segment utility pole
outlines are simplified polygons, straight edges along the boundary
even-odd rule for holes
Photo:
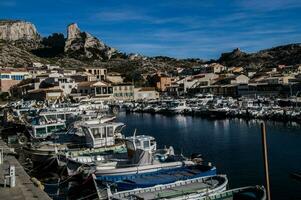
[[[261,124],[262,141],[263,151],[264,167],[265,176],[266,188],[267,196],[267,200],[271,200],[270,189],[269,172],[269,170],[268,155],[267,146],[266,129],[265,124],[263,121]]]

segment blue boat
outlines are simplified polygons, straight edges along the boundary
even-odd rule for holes
[[[104,176],[96,177],[97,180],[101,180],[105,182],[115,182],[116,188],[118,191],[131,190],[137,188],[142,188],[151,187],[157,185],[167,184],[182,180],[186,180],[196,178],[216,175],[216,168],[211,166],[203,165],[189,165],[185,166],[167,169],[163,169],[158,171],[145,173],[127,175],[111,176]],[[120,179],[117,181],[115,180]]]

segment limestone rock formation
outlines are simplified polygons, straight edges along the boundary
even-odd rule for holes
[[[40,37],[35,27],[32,23],[27,22],[18,20],[0,20],[0,40],[10,41],[25,40],[38,40],[41,38]]]
[[[65,44],[65,48],[64,50],[70,57],[84,59],[110,59],[113,54],[116,53],[116,50],[112,48],[107,46],[101,41],[87,32],[81,32],[77,25],[78,24],[73,23],[68,26],[67,35],[67,39]]]

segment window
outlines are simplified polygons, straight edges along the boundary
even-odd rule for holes
[[[135,139],[135,144],[136,148],[139,148],[141,145],[139,140],[137,139]]]
[[[94,138],[101,138],[101,132],[99,128],[91,128],[92,136],[93,134]]]
[[[46,133],[46,128],[44,127],[40,128],[36,128],[36,134],[39,135],[45,135]]]
[[[102,138],[106,138],[106,131],[105,127],[101,127],[100,130],[101,130],[101,134]]]
[[[150,146],[149,141],[144,141],[143,144],[144,148],[149,148]]]
[[[107,94],[107,88],[103,88],[103,94]]]
[[[96,90],[97,95],[98,94],[102,94],[101,89],[102,88],[97,87]]]
[[[56,127],[54,126],[48,126],[47,128],[47,132],[50,133],[56,130]]]
[[[59,114],[58,113],[57,118],[60,119],[64,120],[65,119],[65,115],[63,114]]]
[[[107,137],[113,137],[113,127],[107,127]]]
[[[10,77],[10,75],[1,75],[1,77],[0,75],[1,79],[9,79]]]

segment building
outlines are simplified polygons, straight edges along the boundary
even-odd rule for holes
[[[23,98],[23,96],[27,94],[29,91],[33,90],[38,89],[37,84],[36,85],[37,81],[39,83],[38,79],[30,78],[22,80],[20,83],[19,83],[11,87],[10,88],[10,92],[11,96],[19,98]]]
[[[90,81],[97,81],[95,76],[90,73],[86,72],[76,72],[78,73],[68,76],[71,78],[77,83],[79,82]]]
[[[230,67],[232,68],[228,68],[228,72],[235,74],[239,74],[243,72],[244,70],[244,68],[242,67]]]
[[[57,77],[49,77],[45,79],[45,80],[41,82],[40,87],[43,85],[60,88],[63,92],[64,95],[67,95],[71,93],[73,89],[76,89],[77,85],[77,83],[75,83],[75,80],[69,77],[66,77],[62,75],[61,75]]]
[[[122,83],[124,84],[119,84],[113,85],[113,99],[120,100],[134,100],[134,85],[131,83]]]
[[[217,85],[221,85],[238,84],[248,84],[250,79],[250,78],[242,74],[240,75],[231,75],[226,77],[222,77],[218,78],[214,84]]]
[[[174,82],[178,79],[176,77],[160,76],[157,78],[159,79],[157,83],[156,82],[156,87],[159,91],[164,92],[168,89],[167,88],[171,86],[173,82]]]
[[[284,76],[280,75],[282,76],[276,76],[268,77],[264,80],[261,82],[265,82],[269,84],[282,84],[286,85],[291,83],[295,81],[296,80],[294,76]]]
[[[115,84],[123,83],[123,78],[120,73],[115,72],[111,72],[107,74],[107,80]]]
[[[171,86],[167,87],[166,91],[167,93],[167,95],[172,96],[180,96],[184,94],[184,85],[183,83],[179,83],[175,82],[176,83],[172,83]]]
[[[143,87],[141,88],[135,88],[134,91],[134,100],[146,100],[159,99],[159,91],[158,93],[154,87]]]
[[[82,96],[98,97],[103,98],[111,98],[113,94],[113,88],[110,84],[103,81],[84,81],[86,82],[82,82],[78,83],[77,88],[77,94],[81,95]]]
[[[195,88],[202,86],[207,86],[213,84],[215,81],[219,76],[219,75],[212,73],[203,73],[205,74],[200,74],[192,76],[189,76],[182,79],[176,82],[180,85],[183,84],[184,92],[186,92],[190,89]]]
[[[226,68],[226,67],[220,64],[216,63],[213,63],[211,64],[205,68],[207,70],[204,72],[209,73],[213,73],[215,74],[223,72]]]
[[[102,81],[107,80],[107,69],[103,68],[95,67],[87,67],[89,68],[84,68],[85,71],[95,76],[97,81]]]
[[[0,71],[0,92],[9,92],[9,89],[13,86],[18,84],[19,83],[23,80],[30,77],[30,76],[27,70],[23,68],[1,68]]]
[[[250,78],[245,75],[242,74],[234,77],[233,78],[230,83],[233,84],[248,84],[250,79]]]
[[[63,91],[61,89],[55,88],[47,88],[43,89],[38,89],[30,91],[25,95],[24,96],[24,100],[29,100],[46,101],[44,100],[52,101],[56,100],[62,97],[63,95]]]

